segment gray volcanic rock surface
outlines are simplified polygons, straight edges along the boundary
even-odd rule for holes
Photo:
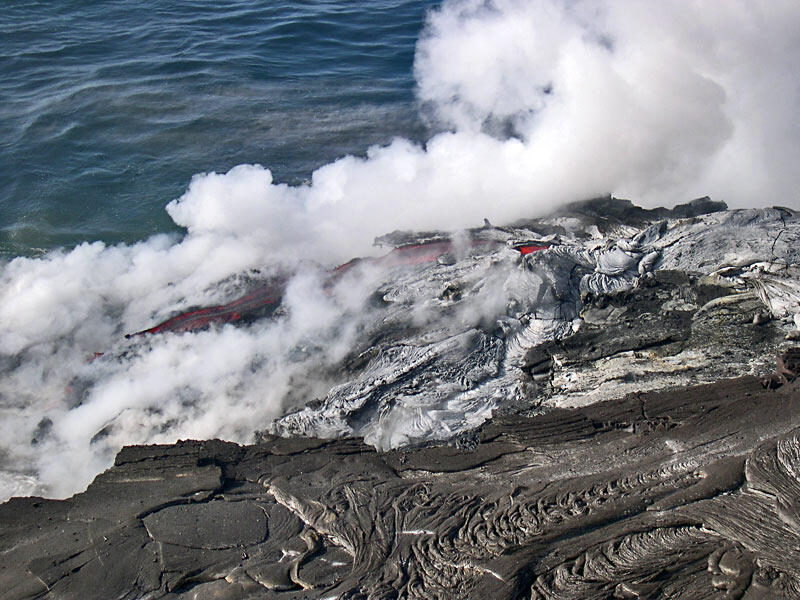
[[[439,446],[379,453],[355,438],[332,441],[267,437],[261,444],[245,447],[219,441],[182,442],[172,446],[128,447],[119,454],[114,467],[97,478],[85,492],[63,501],[18,497],[0,507],[0,581],[4,598],[165,598],[195,600],[218,598],[784,598],[800,598],[800,512],[800,382],[769,391],[754,377],[747,376],[698,387],[642,394],[573,409],[557,409],[537,417],[498,418],[483,427],[473,450]]]
[[[291,598],[800,598],[800,330],[800,215],[783,208],[729,211],[706,198],[674,208],[649,211],[610,197],[566,207],[561,213],[504,227],[489,225],[462,234],[394,232],[377,241],[396,247],[434,243],[449,250],[430,260],[394,264],[356,263],[346,276],[371,298],[354,324],[354,343],[334,368],[320,366],[309,378],[334,382],[325,396],[309,399],[298,381],[296,406],[247,447],[215,440],[123,448],[112,468],[98,476],[85,492],[64,500],[17,497],[0,506],[0,592],[3,598],[170,598],[175,600]],[[321,349],[297,349],[311,357]]]
[[[531,411],[621,397],[630,392],[694,384],[744,374],[763,375],[776,347],[798,326],[793,319],[800,311],[800,215],[783,208],[726,211],[723,204],[701,199],[672,209],[644,210],[620,199],[604,198],[567,207],[562,213],[505,227],[485,226],[455,238],[455,250],[435,261],[361,274],[361,282],[374,300],[358,321],[358,334],[347,356],[327,377],[337,382],[324,397],[275,421],[270,429],[271,434],[319,437],[358,436],[381,450],[438,440],[446,440],[470,431],[498,411]],[[402,246],[442,239],[445,234],[396,232],[377,241]],[[514,249],[524,245],[547,248],[522,255]]]

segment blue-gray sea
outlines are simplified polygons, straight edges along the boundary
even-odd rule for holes
[[[225,171],[241,163],[257,163],[269,168],[276,182],[303,183],[316,168],[346,154],[362,155],[371,144],[387,144],[395,136],[424,141],[430,134],[415,105],[412,68],[415,44],[433,0],[373,0],[365,2],[326,0],[286,2],[246,0],[224,2],[139,0],[129,2],[66,0],[57,2],[14,0],[0,10],[0,258],[38,255],[55,247],[71,247],[85,240],[132,243],[158,232],[178,230],[163,207],[184,192],[193,174]]]

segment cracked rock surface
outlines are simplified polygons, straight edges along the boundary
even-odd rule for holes
[[[745,376],[712,384],[663,392],[639,393],[587,406],[556,409],[537,417],[496,418],[481,429],[474,449],[435,446],[381,453],[357,439],[330,440],[266,437],[259,445],[243,446],[217,441],[189,441],[170,446],[128,447],[118,454],[115,466],[98,477],[85,492],[66,500],[15,498],[0,507],[0,585],[5,599],[50,598],[166,598],[187,600],[269,598],[800,598],[800,382],[791,382],[769,391],[755,377]]]
[[[268,430],[275,435],[320,437],[359,436],[379,449],[390,449],[465,435],[495,413],[534,412],[558,406],[572,406],[621,397],[628,393],[702,383],[747,374],[762,376],[772,367],[775,350],[786,339],[800,339],[800,215],[783,208],[725,210],[724,204],[702,199],[671,209],[644,210],[624,200],[603,198],[566,207],[561,213],[504,227],[485,226],[466,233],[457,249],[437,261],[393,267],[374,280],[373,299],[349,353],[329,377],[338,382],[324,396],[277,419]],[[396,232],[379,239],[385,245],[423,244],[447,234]],[[544,249],[522,255],[515,249],[523,243]]]

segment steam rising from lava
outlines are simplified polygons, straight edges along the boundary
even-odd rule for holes
[[[224,437],[241,442],[284,410],[290,390],[299,389],[309,397],[326,392],[329,380],[303,381],[309,343],[319,347],[314,364],[333,365],[345,353],[371,280],[355,280],[324,293],[320,273],[305,260],[331,265],[372,252],[373,237],[395,229],[456,229],[541,214],[564,202],[611,192],[651,204],[675,204],[706,193],[733,206],[781,205],[797,207],[800,87],[793,62],[800,53],[800,9],[793,1],[666,2],[518,0],[449,0],[431,13],[418,45],[415,67],[421,109],[443,129],[422,147],[402,138],[368,150],[366,158],[344,157],[315,171],[308,186],[274,185],[269,169],[254,164],[194,177],[184,195],[166,206],[171,217],[188,231],[181,241],[160,234],[133,246],[106,247],[98,241],[36,259],[17,258],[0,272],[0,464],[4,483],[0,496],[33,491],[65,495],[86,483],[124,443],[173,441],[180,437]],[[299,273],[286,291],[286,318],[241,329],[226,327],[194,334],[166,336],[143,343],[123,341],[123,335],[157,323],[176,311],[229,299],[243,277],[266,277],[281,269]],[[86,362],[87,355],[113,348],[115,359]],[[67,472],[81,472],[77,481],[68,480]]]

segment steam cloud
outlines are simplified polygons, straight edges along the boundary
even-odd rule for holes
[[[345,157],[316,171],[309,186],[274,185],[269,169],[252,165],[194,177],[184,195],[167,206],[170,216],[189,231],[182,241],[161,235],[135,245],[108,247],[96,242],[36,259],[17,258],[2,268],[0,286],[0,499],[18,493],[68,494],[85,485],[123,443],[170,442],[180,437],[221,437],[241,441],[282,412],[290,389],[309,397],[326,393],[327,380],[297,382],[305,372],[304,349],[311,343],[327,349],[315,362],[332,365],[345,353],[368,282],[350,282],[329,295],[321,293],[320,272],[297,264],[302,257],[332,265],[370,252],[373,237],[397,228],[457,230],[489,219],[498,222],[539,214],[563,202],[610,192],[650,204],[675,204],[706,193],[733,206],[781,205],[800,208],[798,156],[800,145],[800,82],[795,76],[795,59],[800,53],[800,8],[790,0],[706,2],[450,0],[431,13],[417,49],[415,72],[422,111],[445,128],[422,147],[402,139],[368,150],[367,158]],[[287,318],[242,329],[228,328],[126,343],[121,338],[191,305],[225,301],[241,274],[257,268],[261,277],[286,266],[299,273],[287,291]],[[113,350],[109,358],[86,362],[97,350]]]

